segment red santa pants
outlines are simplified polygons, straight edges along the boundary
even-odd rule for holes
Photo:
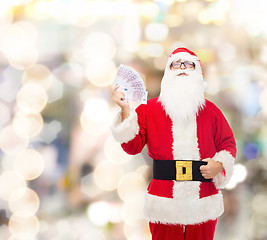
[[[201,224],[191,225],[169,225],[154,223],[149,223],[150,230],[152,235],[152,240],[213,240],[214,236],[217,219],[215,220],[211,220],[207,222]]]

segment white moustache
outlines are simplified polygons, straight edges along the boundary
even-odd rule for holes
[[[182,77],[186,75],[182,75],[185,74],[187,75],[185,76],[187,76],[191,75],[192,72],[188,71],[190,70],[184,69],[177,69],[179,70],[171,71],[168,73],[173,77],[171,78]]]
[[[175,75],[178,76],[182,74],[190,75],[190,71],[186,70],[177,70],[176,72],[175,70]]]

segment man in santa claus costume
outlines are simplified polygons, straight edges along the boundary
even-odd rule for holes
[[[144,215],[149,222],[150,230],[152,234],[152,240],[213,240],[217,219],[224,211],[223,197],[220,189],[226,185],[232,176],[236,151],[235,140],[231,129],[221,111],[212,103],[204,98],[204,86],[201,62],[195,53],[185,48],[176,48],[169,57],[162,81],[160,96],[149,100],[146,104],[142,104],[135,110],[131,109],[128,102],[124,100],[125,94],[116,87],[113,91],[113,100],[119,105],[121,109],[112,126],[112,132],[114,137],[128,154],[138,154],[147,143],[148,154],[153,160],[153,178],[149,184],[145,198]]]

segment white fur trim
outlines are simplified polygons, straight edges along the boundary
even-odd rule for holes
[[[197,128],[196,117],[194,117],[194,118],[188,121],[177,121],[176,119],[172,119],[173,123],[172,129],[173,135],[173,153],[174,159],[179,160],[200,160],[200,156],[198,147],[197,134]]]
[[[235,159],[228,151],[224,150],[221,151],[216,153],[212,160],[214,160],[222,163],[224,169],[226,174],[227,175],[223,176],[222,173],[217,174],[213,179],[213,181],[216,187],[221,189],[225,187],[230,180],[233,174],[234,165]]]
[[[198,182],[176,182],[174,187],[178,189],[180,184],[187,184],[187,186],[183,189],[187,191],[181,191],[179,195],[175,195],[173,199],[171,198],[160,197],[153,195],[147,193],[145,197],[145,202],[144,215],[147,220],[151,222],[157,223],[170,224],[196,224],[205,222],[209,220],[214,220],[218,218],[224,211],[223,197],[220,190],[218,194],[203,198],[199,199],[194,195],[197,193],[190,188],[196,188],[195,186],[191,186]],[[191,196],[187,196],[192,192]]]
[[[113,122],[111,126],[111,131],[113,135],[114,139],[120,143],[126,143],[133,139],[139,132],[139,127],[137,119],[138,119],[137,114],[135,111],[136,110],[131,109],[130,111],[130,115],[122,122],[121,121],[121,112],[118,113]]]

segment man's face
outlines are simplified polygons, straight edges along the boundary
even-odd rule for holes
[[[180,59],[178,61],[172,62],[170,66],[170,70],[175,71],[177,71],[177,75],[175,75],[180,77],[184,76],[189,76],[191,71],[194,71],[195,69],[195,64],[194,62]]]

